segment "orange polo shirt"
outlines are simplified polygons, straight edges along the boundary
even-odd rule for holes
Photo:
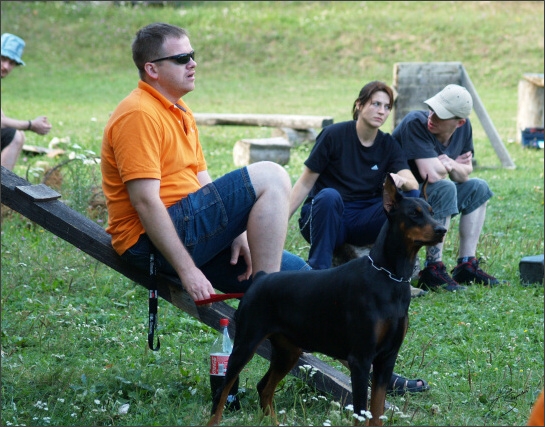
[[[545,426],[544,405],[544,390],[542,389],[532,408],[527,424],[529,426]]]
[[[108,212],[108,226],[106,231],[112,235],[112,244],[117,253],[122,254],[135,244],[144,230],[137,213],[131,203],[125,183],[134,179],[160,179],[160,197],[167,208],[201,187],[196,174],[207,169],[194,117],[191,111],[181,99],[177,103],[184,111],[168,100],[146,82],[139,81],[138,88],[134,90],[120,103],[112,114],[104,131],[101,153],[102,184]]]

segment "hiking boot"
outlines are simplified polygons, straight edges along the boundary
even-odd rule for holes
[[[468,283],[472,282],[492,286],[498,285],[499,283],[498,279],[486,273],[479,267],[480,259],[476,259],[475,257],[468,257],[466,262],[460,262],[463,259],[459,259],[459,263],[452,271],[453,277],[458,283]]]
[[[429,263],[424,269],[420,271],[419,276],[418,286],[422,288],[435,291],[442,289],[451,292],[458,291],[462,291],[466,289],[466,287],[460,285],[448,275],[445,265],[440,261],[432,263]]]

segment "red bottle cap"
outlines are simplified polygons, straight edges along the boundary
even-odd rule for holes
[[[220,319],[220,327],[225,327],[229,325],[229,319],[225,318],[221,318],[223,319]]]

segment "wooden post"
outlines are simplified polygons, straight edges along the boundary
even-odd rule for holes
[[[521,144],[522,138],[522,130],[533,127],[544,127],[544,74],[524,74],[518,85],[518,107],[517,118],[516,141]]]
[[[512,169],[516,167],[504,145],[485,108],[468,74],[462,65],[462,79],[460,84],[468,90],[473,99],[473,108],[483,127],[498,157],[505,168]]]

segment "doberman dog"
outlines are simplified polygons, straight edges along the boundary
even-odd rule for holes
[[[295,365],[302,352],[319,352],[334,358],[347,361],[351,376],[354,413],[359,415],[353,423],[363,420],[367,409],[369,376],[372,365],[371,402],[371,425],[381,425],[387,388],[397,356],[408,328],[408,310],[411,299],[409,283],[418,250],[425,245],[435,245],[443,240],[447,228],[433,219],[431,206],[426,202],[426,179],[422,191],[423,198],[404,197],[397,189],[392,178],[388,173],[383,188],[383,206],[388,217],[369,255],[327,270],[285,271],[268,274],[260,272],[240,302],[236,315],[236,334],[223,387],[219,389],[213,399],[212,412],[208,425],[217,425],[221,419],[228,393],[244,366],[250,361],[258,346],[267,337],[272,345],[269,370],[257,385],[261,407],[276,422],[272,401],[276,387]]]

